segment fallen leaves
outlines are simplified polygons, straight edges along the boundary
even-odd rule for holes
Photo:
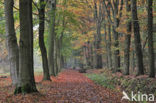
[[[121,103],[121,99],[122,95],[119,93],[111,90],[94,84],[93,81],[92,81],[82,74],[78,73],[77,71],[71,70],[65,70],[58,75],[60,76],[55,77],[51,77],[52,81],[42,81],[42,75],[36,75],[35,78],[36,84],[39,91],[39,93],[28,94],[24,95],[21,94],[17,95],[12,95],[14,88],[12,87],[0,86],[0,103]],[[0,83],[2,82],[0,79]]]

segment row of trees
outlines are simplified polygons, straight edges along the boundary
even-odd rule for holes
[[[18,45],[15,31],[14,22],[13,12],[14,2],[13,0],[6,0],[4,1],[5,9],[6,27],[7,44],[9,57],[10,63],[11,77],[14,85],[16,85],[16,88],[15,93],[21,93],[37,92],[37,91],[34,78],[33,59],[33,32],[32,7],[32,1],[30,0],[24,1],[26,0],[21,0],[19,1],[19,5],[20,9],[19,8],[20,18],[20,38],[19,47]]]
[[[21,93],[36,92],[37,90],[35,85],[34,74],[33,51],[36,46],[33,40],[36,42],[36,36],[38,39],[38,43],[40,48],[43,66],[43,73],[44,75],[43,80],[50,80],[50,75],[56,76],[60,70],[64,65],[68,63],[68,58],[74,58],[75,64],[83,65],[82,67],[86,66],[90,68],[95,68],[99,69],[105,67],[109,68],[114,72],[123,71],[123,74],[128,75],[135,72],[135,66],[137,69],[137,75],[142,75],[147,72],[150,77],[155,77],[154,55],[153,28],[153,16],[155,8],[153,8],[153,0],[144,0],[144,2],[137,0],[73,0],[39,0],[34,1],[30,0],[24,0],[16,1],[14,6],[14,0],[4,0],[6,28],[7,46],[9,56],[10,64],[11,76],[13,83],[16,87],[15,93]],[[17,33],[18,35],[17,23],[20,27],[19,32],[19,39]],[[33,33],[35,27],[38,27],[37,33]],[[18,12],[19,14],[19,18],[14,14]],[[146,5],[148,9],[146,11]],[[146,61],[149,64],[145,64]],[[18,6],[19,3],[19,10]]]
[[[4,2],[5,12],[6,30],[5,28],[6,33],[7,45],[8,53],[9,57],[12,82],[16,87],[15,92],[15,94],[20,93],[26,93],[37,92],[34,76],[34,63],[33,58],[34,42],[34,27],[38,26],[38,37],[39,45],[41,53],[43,68],[43,80],[50,80],[50,75],[56,76],[64,64],[64,57],[63,53],[61,53],[63,43],[67,40],[68,40],[69,36],[64,36],[64,39],[63,37],[65,26],[68,27],[65,22],[65,19],[72,19],[72,17],[69,18],[70,13],[64,10],[66,9],[60,8],[56,9],[56,3],[65,7],[66,3],[66,0],[62,1],[50,0],[41,0],[37,1],[27,0],[20,0],[18,3],[16,0],[15,4],[18,5],[19,3],[19,10],[14,4],[14,0],[4,0]],[[15,29],[15,25],[19,23],[20,29],[19,28],[20,33],[20,36],[19,41],[16,35],[17,31]],[[15,23],[14,12],[15,9],[19,14],[19,19]],[[47,34],[48,32],[48,36],[46,39],[44,38],[45,30]],[[50,29],[45,29],[45,26]],[[48,54],[47,51],[46,46],[47,48],[48,46]],[[69,14],[65,14],[65,13],[65,12]]]
[[[104,66],[110,69],[114,72],[122,71],[124,75],[129,75],[130,73],[134,73],[137,75],[142,75],[148,73],[150,77],[155,77],[154,54],[154,29],[153,24],[154,26],[153,15],[155,10],[153,0],[146,0],[142,1],[138,0],[96,0],[90,1],[87,0],[78,2],[83,5],[78,6],[78,8],[85,8],[85,11],[79,11],[84,13],[84,15],[80,15],[79,17],[82,24],[82,28],[85,28],[85,29],[81,29],[80,33],[83,35],[75,37],[79,39],[79,45],[77,45],[78,42],[76,41],[74,46],[76,46],[74,55],[77,57],[80,56],[80,58],[84,60],[82,64],[88,66],[92,68],[96,68],[98,69],[104,67]],[[78,51],[83,53],[77,56]],[[85,25],[88,25],[86,29]],[[130,63],[132,69],[130,69]],[[83,37],[83,43],[81,39],[82,39]],[[92,14],[88,16],[88,14]]]

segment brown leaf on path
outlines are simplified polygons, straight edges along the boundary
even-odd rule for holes
[[[24,95],[21,94],[15,95],[12,94],[14,90],[14,88],[10,86],[9,88],[6,88],[6,86],[0,86],[0,103],[44,103],[128,103],[126,102],[121,102],[122,95],[120,92],[116,92],[114,91],[95,84],[93,83],[94,82],[82,74],[77,71],[73,70],[64,70],[63,72],[59,73],[60,74],[56,77],[51,77],[52,81],[42,81],[42,75],[39,75],[35,76],[35,81],[36,79],[37,84],[36,84],[39,91],[39,93],[28,94]]]

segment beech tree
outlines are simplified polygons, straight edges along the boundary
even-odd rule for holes
[[[15,30],[14,23],[13,10],[14,0],[4,0],[5,8],[5,13],[6,27],[5,31],[6,29],[7,44],[9,59],[10,63],[9,67],[10,65],[10,71],[12,82],[13,85],[17,85],[18,81],[19,71],[19,53],[17,41]]]
[[[20,35],[19,52],[19,80],[17,88],[16,86],[15,94],[20,93],[28,93],[37,92],[37,91],[34,78],[34,69],[33,64],[34,66],[33,59],[33,33],[32,10],[32,0],[20,0],[19,3],[20,23]]]
[[[50,27],[49,32],[50,30],[49,35],[49,50],[48,55],[49,53],[48,57],[49,67],[50,75],[54,75],[55,76],[56,75],[55,71],[55,67],[54,69],[55,65],[55,64],[54,60],[55,62],[54,55],[54,47],[55,33],[55,18],[56,4],[56,0],[50,0],[49,3],[50,10],[49,13],[50,11],[49,15],[50,13],[50,18],[49,29]]]
[[[125,41],[124,56],[124,65],[125,73],[123,74],[128,75],[129,75],[129,71],[130,59],[130,51],[131,37],[131,29],[132,31],[131,19],[128,18],[127,27],[127,34],[125,34]],[[126,0],[125,2],[126,4],[126,8],[127,14],[131,12],[131,7],[130,0]]]
[[[97,52],[101,50],[101,39],[102,41],[101,36],[101,27],[103,19],[102,16],[102,8],[100,3],[96,3],[96,0],[94,0],[94,4],[95,14],[94,13],[95,17],[96,27],[97,30],[96,31],[97,35],[95,35],[96,39],[95,40],[96,56],[96,68],[99,69],[103,67],[102,58],[102,54],[99,52]]]
[[[142,50],[140,36],[140,28],[138,19],[137,8],[137,0],[131,0],[132,14],[132,21],[133,25],[134,37],[135,50],[136,56],[137,70],[137,75],[141,75],[144,74],[143,58]]]
[[[113,45],[114,43],[114,47],[115,49],[113,53],[114,55],[113,61],[114,59],[114,67],[113,72],[115,72],[119,71],[120,67],[120,56],[119,41],[119,37],[120,33],[116,30],[119,26],[120,22],[120,18],[122,17],[123,4],[123,0],[118,0],[111,2],[113,1],[108,1],[106,5],[106,0],[103,0],[103,5],[105,12],[106,12],[109,23],[112,25],[112,29],[114,41]],[[109,12],[110,12],[111,9],[112,14],[112,18],[111,16]],[[108,6],[109,8],[106,7]]]
[[[37,9],[39,9],[39,44],[41,52],[42,58],[43,71],[44,75],[43,80],[50,80],[49,67],[48,63],[47,52],[44,41],[44,33],[45,29],[44,31],[45,27],[45,11],[46,1],[44,0],[40,0],[40,4],[39,2],[40,6],[41,7]]]
[[[155,75],[155,67],[154,62],[155,58],[154,54],[154,50],[153,35],[153,0],[147,0],[148,4],[148,26],[147,24],[148,28],[148,43],[149,57],[149,66],[150,72],[149,77],[153,77],[154,79]]]

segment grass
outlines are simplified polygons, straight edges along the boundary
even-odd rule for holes
[[[115,87],[112,83],[112,81],[103,74],[86,74],[86,76],[95,82],[95,83],[110,89],[115,89]]]

